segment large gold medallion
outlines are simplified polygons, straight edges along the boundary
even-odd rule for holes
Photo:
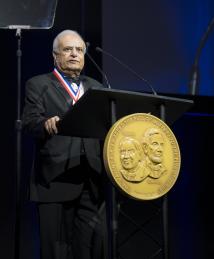
[[[124,117],[117,121],[110,129],[106,137],[104,145],[104,162],[107,173],[114,185],[130,197],[141,200],[149,200],[158,198],[167,193],[176,182],[180,168],[180,150],[176,139],[170,128],[161,120],[153,115],[142,113],[136,113]]]

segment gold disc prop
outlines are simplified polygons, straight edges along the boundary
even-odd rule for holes
[[[105,139],[103,154],[104,158],[104,163],[107,173],[114,185],[127,195],[132,198],[140,200],[150,200],[158,198],[162,196],[168,192],[176,182],[180,168],[180,150],[176,139],[170,128],[160,119],[152,115],[144,113],[136,113],[124,117],[117,121],[110,129]]]

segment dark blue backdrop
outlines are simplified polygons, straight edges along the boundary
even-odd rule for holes
[[[103,0],[103,48],[115,55],[149,81],[159,93],[190,93],[189,84],[191,69],[199,43],[209,23],[214,16],[214,0],[173,0],[175,1],[165,0],[160,1],[152,0],[147,0],[141,1],[137,0],[129,1],[117,0]],[[214,29],[210,34],[200,57],[200,84],[196,94],[205,95],[214,95]],[[122,88],[143,91],[150,91],[146,85],[123,68],[107,57],[104,57],[103,65],[111,83],[114,88]]]

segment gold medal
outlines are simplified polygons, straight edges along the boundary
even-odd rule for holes
[[[176,182],[180,168],[180,150],[176,139],[170,128],[161,120],[153,115],[142,113],[136,113],[124,117],[117,121],[110,129],[106,137],[104,145],[104,163],[107,173],[114,185],[131,198],[142,200],[149,200],[158,198],[167,193]]]

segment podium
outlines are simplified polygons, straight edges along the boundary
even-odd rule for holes
[[[158,117],[170,126],[174,122],[193,105],[193,101],[185,99],[149,94],[120,90],[101,88],[91,88],[80,99],[64,116],[59,122],[58,127],[59,133],[60,135],[71,136],[97,138],[103,141],[111,126],[119,119],[127,115],[135,113],[150,113],[153,115]],[[116,189],[109,182],[108,185],[110,190],[108,194],[107,206],[108,246],[108,259],[118,259],[117,248],[117,210]],[[168,259],[168,230],[167,207],[167,195],[165,195],[163,199],[163,223],[164,255],[164,259]]]
[[[128,91],[103,88],[91,88],[80,99],[65,115],[58,125],[59,130],[59,134],[69,136],[90,137],[95,138],[104,139],[108,131],[112,124],[111,109],[111,102],[114,101],[116,108],[115,114],[117,120],[129,114],[142,112],[145,113],[149,113],[160,118],[170,125],[174,122],[193,105],[193,101],[184,99],[150,94],[146,94]]]

